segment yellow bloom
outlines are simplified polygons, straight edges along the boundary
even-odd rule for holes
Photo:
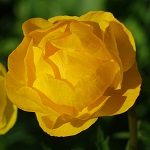
[[[16,121],[17,115],[17,107],[11,103],[7,96],[4,85],[4,82],[6,71],[3,65],[0,62],[0,134],[5,134],[9,129],[13,127]]]
[[[24,38],[20,45],[9,55],[8,62],[9,71],[6,77],[6,88],[10,99],[14,103],[21,109],[31,112],[35,112],[38,121],[42,129],[49,134],[55,136],[69,136],[74,135],[88,128],[101,116],[109,116],[122,113],[128,110],[134,103],[140,92],[141,79],[137,67],[135,57],[135,44],[131,33],[124,25],[114,18],[112,14],[108,12],[97,11],[93,11],[79,17],[59,16],[45,20],[41,18],[33,18],[26,21],[23,25]]]

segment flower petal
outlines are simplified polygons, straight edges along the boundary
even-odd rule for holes
[[[6,70],[4,66],[0,63],[0,76],[5,76],[6,72]]]
[[[107,60],[111,58],[110,55],[106,49],[102,41],[94,34],[93,35],[92,27],[86,24],[80,22],[74,21],[73,20],[70,24],[70,33],[72,34],[67,34],[69,35],[60,39],[57,39],[50,42],[56,47],[63,50],[67,50],[71,51],[73,50],[77,51],[81,51],[90,55],[91,55],[96,58],[103,60]],[[80,32],[81,31],[83,32]]]
[[[9,72],[14,79],[18,81],[23,82],[27,81],[26,71],[25,70],[24,59],[26,55],[28,49],[27,47],[29,46],[30,42],[27,38],[24,38],[20,45],[9,55],[8,60],[8,68]]]
[[[21,109],[26,111],[33,112],[37,111],[38,112],[43,112],[44,109],[41,107],[44,107],[41,101],[41,99],[37,93],[32,89],[30,87],[26,87],[20,83],[21,82],[15,80],[9,73],[7,73],[5,83],[6,89],[9,99]]]
[[[120,71],[117,73],[115,78],[112,84],[112,86],[116,89],[117,89],[121,88],[123,73],[123,69],[121,60],[119,54],[116,41],[113,30],[113,28],[109,25],[106,29],[104,35],[104,42],[107,49],[111,55],[114,61],[118,63],[120,67]]]
[[[57,22],[64,21],[77,20],[78,20],[78,17],[76,16],[57,16],[55,17],[49,18],[48,21],[52,24],[59,23]]]
[[[42,75],[36,79],[33,85],[34,89],[35,88],[44,94],[51,100],[56,104],[61,105],[72,106],[73,108],[74,104],[74,94],[72,88],[64,81],[55,79],[50,76],[46,74],[44,74]]]
[[[106,92],[105,95],[108,97],[104,100],[106,101],[101,104],[103,105],[99,105],[99,109],[95,114],[94,116],[96,117],[99,116],[110,116],[122,113],[128,110],[135,102],[138,96],[139,96],[141,84],[141,78],[138,71],[136,63],[135,62],[131,69],[124,73],[123,83],[122,84],[122,88],[119,90],[114,91],[112,88],[111,90]]]
[[[33,83],[36,78],[42,74],[48,74],[52,76],[54,76],[54,73],[52,67],[44,60],[44,56],[43,52],[40,48],[33,46],[33,45],[32,41],[28,48],[28,50],[26,56],[24,60],[24,63],[28,78],[26,79],[28,79],[27,83],[28,81],[28,86],[32,86]]]
[[[107,12],[101,11],[91,11],[87,13],[81,16],[80,15],[79,21],[83,21],[96,22],[100,25],[100,27],[104,32],[105,30],[108,26],[109,24],[108,22],[116,19],[114,17],[111,13]]]
[[[134,40],[131,33],[130,32],[124,25],[115,21],[111,21],[113,22],[110,22],[110,24],[112,28],[115,38],[116,41],[119,54],[122,64],[123,68],[123,71],[126,71],[131,68],[134,63],[135,59],[135,45]]]
[[[81,79],[75,87],[74,93],[75,91],[75,97],[77,101],[76,102],[78,107],[77,107],[80,111],[96,101],[98,98],[102,96],[105,91],[112,83],[116,74],[119,70],[117,63],[109,61],[103,62],[102,61],[98,68],[93,74],[85,76]]]
[[[51,26],[51,23],[46,20],[42,18],[32,18],[24,22],[22,28],[23,28],[23,32],[25,36],[29,34],[29,33],[38,29],[42,29],[47,28]]]
[[[69,120],[65,118],[60,119],[57,123],[59,124],[55,124],[55,128],[51,128],[51,126],[50,126],[52,123],[53,122],[52,117],[51,115],[47,116],[46,116],[43,114],[37,114],[37,118],[39,123],[41,127],[44,131],[52,136],[56,136],[60,137],[71,136],[79,133],[84,130],[85,130],[90,127],[90,126],[96,122],[97,118],[89,119],[90,120],[86,120],[82,121],[84,120],[75,119],[75,118],[71,120]]]
[[[47,28],[39,29],[33,31],[29,34],[29,38],[30,36],[33,40],[34,44],[39,46],[39,47],[43,49],[46,42],[59,37],[66,29],[67,23],[67,21],[65,21],[61,23],[58,23]]]
[[[17,115],[17,107],[12,103],[10,101],[7,96],[5,88],[4,83],[5,78],[6,70],[2,64],[0,62],[0,134],[4,134],[11,128],[12,128],[16,121]]]
[[[84,15],[82,15],[79,19],[79,20],[84,21],[94,22],[98,23],[102,30],[105,32],[106,29],[110,24],[112,28],[114,33],[117,45],[117,46],[119,53],[123,66],[123,70],[126,71],[132,66],[135,60],[135,45],[133,37],[130,31],[121,23],[110,13],[109,12],[97,11],[92,11]]]
[[[84,53],[82,53],[74,51],[63,51],[59,50],[59,51],[54,54],[54,55],[50,57],[50,59],[58,68],[60,73],[61,79],[64,79],[71,83],[74,87],[77,83],[83,76],[92,74],[98,68],[99,64],[99,60],[94,59],[93,57]]]
[[[0,121],[0,130],[0,134],[4,134],[13,127],[16,121],[17,117],[17,108],[14,104],[13,105],[7,97],[6,101],[7,99],[7,105],[6,105],[4,114],[3,118],[3,122]],[[1,128],[2,125],[4,127]]]
[[[65,23],[59,24],[58,25],[53,27],[53,29],[52,27],[50,31],[49,29],[49,31],[41,40],[38,45],[40,48],[46,51],[45,48],[46,43],[51,41],[52,40],[56,39],[60,39],[60,37],[64,34],[66,34],[66,30],[68,25],[67,26],[67,22],[63,22]],[[41,38],[41,36],[38,32],[38,36],[40,36]]]
[[[62,79],[66,79],[68,81],[75,87],[74,91],[75,93],[76,99],[73,106],[77,109],[82,109],[91,103],[97,98],[101,95],[102,95],[106,88],[111,85],[113,80],[114,80],[115,76],[119,71],[119,67],[117,63],[113,61],[102,61],[91,58],[89,55],[66,52],[67,51],[58,51],[51,57],[50,57],[53,62],[58,66],[61,76]],[[51,83],[50,86],[52,85]]]
[[[4,114],[5,108],[7,104],[6,98],[6,94],[4,84],[4,77],[0,75],[0,122],[1,122]],[[1,65],[1,64],[0,63],[0,65]],[[0,126],[1,126],[1,125],[0,124]]]

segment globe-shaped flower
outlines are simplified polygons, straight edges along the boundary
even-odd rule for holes
[[[109,116],[122,113],[128,110],[134,103],[140,92],[141,79],[137,67],[135,57],[135,44],[131,32],[109,12],[96,11],[94,12],[90,12],[79,17],[67,16],[59,16],[51,18],[47,20],[40,18],[33,18],[26,21],[23,25],[24,38],[20,45],[11,53],[8,59],[8,65],[9,71],[6,77],[6,86],[8,95],[12,102],[16,104],[19,108],[30,112],[34,112],[42,129],[49,134],[55,136],[67,136],[74,135],[88,128],[101,116]]]

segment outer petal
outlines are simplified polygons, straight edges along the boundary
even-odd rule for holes
[[[112,57],[115,61],[116,62],[118,63],[120,67],[120,71],[117,73],[115,78],[112,84],[112,86],[116,89],[117,89],[121,88],[123,73],[123,69],[121,60],[119,54],[116,41],[112,27],[109,25],[106,29],[105,33],[104,34],[104,42],[107,49],[111,55]]]
[[[22,25],[23,31],[25,36],[29,34],[29,33],[38,29],[42,29],[50,27],[52,24],[46,20],[42,18],[32,18],[30,19],[25,22],[24,21],[23,27]]]
[[[39,96],[34,90],[29,87],[26,87],[20,83],[21,82],[15,80],[9,73],[7,73],[5,83],[6,89],[9,99],[21,109],[27,111],[33,112],[37,111],[38,112],[42,112],[45,110],[41,107],[44,107]]]
[[[85,21],[94,22],[98,23],[101,29],[105,32],[106,28],[110,25],[111,25],[114,32],[114,33],[116,40],[117,45],[119,54],[122,62],[124,71],[127,71],[132,66],[134,62],[135,52],[135,45],[133,37],[130,31],[121,23],[110,13],[109,12],[97,11],[92,11],[88,13],[84,15],[83,15],[78,19],[81,21]]]
[[[43,44],[44,41],[44,44],[48,41],[57,37],[63,33],[67,25],[66,26],[67,22],[68,21],[63,21],[65,22],[55,24],[47,28],[39,29],[35,30],[29,33],[31,34],[28,35],[28,39],[30,37],[32,38],[35,45],[41,44],[41,40]]]
[[[30,43],[27,38],[24,38],[20,45],[9,55],[8,60],[8,68],[9,72],[14,79],[18,81],[23,83],[24,81],[24,84],[27,80],[26,72],[25,70],[24,59],[26,55],[28,48],[28,47]]]
[[[43,114],[37,114],[37,118],[40,125],[43,130],[49,134],[53,136],[60,136],[58,137],[63,136],[63,137],[67,136],[71,136],[79,133],[84,130],[85,130],[90,127],[90,126],[96,122],[97,118],[90,119],[88,120],[83,120],[85,121],[78,119],[72,118],[72,120],[70,120],[71,118],[66,119],[67,115],[66,117],[61,117],[58,121],[56,125],[55,123],[55,128],[51,128],[51,126],[48,126],[52,123],[51,116],[52,115],[46,116]]]
[[[4,77],[2,76],[0,76],[0,122],[1,122],[3,117],[6,105],[7,105],[6,94],[4,86]]]
[[[57,19],[61,18],[63,17],[57,16],[59,17],[56,17],[49,19],[49,21],[46,20],[41,18],[34,18],[30,19],[25,22],[24,21],[23,27],[23,31],[25,36],[29,36],[29,37],[33,38],[34,42],[34,44],[35,42],[37,46],[39,42],[44,38],[45,38],[46,35],[52,32],[53,32],[50,37],[51,38],[55,38],[53,37],[57,34],[59,34],[59,32],[55,33],[54,33],[56,29],[56,32],[58,28],[58,31],[69,21],[69,18],[76,18],[78,17],[70,17],[68,16],[62,18],[68,18],[68,19],[66,19],[61,22],[57,22]],[[52,23],[56,22],[55,24]]]
[[[55,16],[57,17],[53,17],[47,20],[51,23],[54,24],[61,21],[65,21],[74,20],[78,20],[78,17],[76,16]]]
[[[0,62],[0,76],[5,76],[6,72],[6,70],[2,64]]]
[[[0,134],[4,134],[10,130],[14,125],[16,121],[17,117],[17,107],[11,103],[9,99],[7,98],[6,97],[7,102],[7,106],[6,104],[4,115],[2,119],[2,123],[0,120]]]
[[[119,90],[114,91],[113,89],[108,90],[104,95],[104,96],[106,95],[107,97],[103,103],[99,106],[99,110],[94,114],[94,117],[103,116],[109,116],[119,114],[124,112],[128,110],[135,102],[138,96],[139,96],[141,84],[141,78],[138,71],[136,63],[135,63],[131,69],[124,73],[123,83],[122,84],[122,88]]]
[[[0,62],[0,122],[2,118],[4,113],[7,102],[6,99],[6,94],[4,86],[4,77],[6,73],[6,70],[2,64]]]
[[[104,30],[108,27],[109,23],[108,22],[116,19],[114,17],[111,13],[107,12],[101,11],[91,11],[87,13],[81,16],[79,16],[81,17],[77,20],[82,21],[95,22],[99,24],[101,29],[104,31],[106,31]]]
[[[115,21],[111,21],[113,22],[110,22],[110,24],[112,28],[115,38],[116,41],[119,54],[122,64],[123,68],[123,71],[126,71],[131,68],[135,60],[135,45],[134,40],[131,33],[130,32],[124,25],[119,23]]]
[[[12,128],[16,121],[17,115],[17,108],[14,104],[13,105],[10,101],[7,96],[5,89],[4,82],[4,78],[6,77],[4,77],[6,73],[6,71],[3,65],[0,62],[0,134],[4,134],[11,128]]]

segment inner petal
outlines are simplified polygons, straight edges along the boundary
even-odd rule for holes
[[[46,74],[44,74],[42,75],[36,79],[33,85],[34,89],[35,88],[44,94],[51,100],[56,104],[60,105],[73,106],[74,106],[74,100],[75,102],[74,95],[72,88],[64,81],[59,80],[55,79],[50,76]]]
[[[44,50],[45,50],[44,52],[46,53],[45,45],[47,42],[58,38],[59,37],[65,32],[68,25],[67,26],[67,22],[63,22],[65,23],[58,24],[58,25],[47,32],[45,36],[44,34],[44,37],[39,41],[38,46],[39,47]],[[37,37],[38,36],[34,36],[35,40]],[[41,37],[39,33],[38,32],[39,35],[37,35]]]
[[[48,74],[52,76],[54,76],[54,72],[51,66],[45,61],[43,57],[43,53],[41,49],[37,47],[30,45],[28,49],[27,54],[24,61],[25,63],[27,73],[28,77],[28,85],[31,86],[32,86],[33,83],[35,79],[39,76],[43,74]]]
[[[74,92],[75,92],[75,98],[77,99],[76,104],[80,110],[81,110],[91,104],[95,102],[98,98],[102,96],[105,91],[112,83],[114,79],[116,74],[119,70],[119,67],[117,63],[113,61],[101,61],[101,63],[95,72],[90,75],[83,76],[81,80],[76,84]]]
[[[94,34],[95,30],[93,30],[93,26],[89,24],[75,21],[72,21],[68,26],[71,34],[67,36],[60,39],[60,38],[52,40],[51,43],[51,44],[60,49],[72,51],[72,50],[76,50],[81,51],[85,53],[87,53],[91,55],[96,58],[104,60],[107,60],[112,59],[109,53],[105,47],[104,44],[100,38],[99,38]],[[98,31],[98,28],[97,29]]]
[[[61,78],[64,79],[65,79],[73,85],[75,86],[78,82],[83,76],[92,74],[97,69],[99,65],[99,61],[94,58],[91,56],[87,54],[75,51],[67,51],[59,50],[59,51],[54,54],[54,55],[50,57],[51,62],[52,61],[56,64],[59,69]]]

